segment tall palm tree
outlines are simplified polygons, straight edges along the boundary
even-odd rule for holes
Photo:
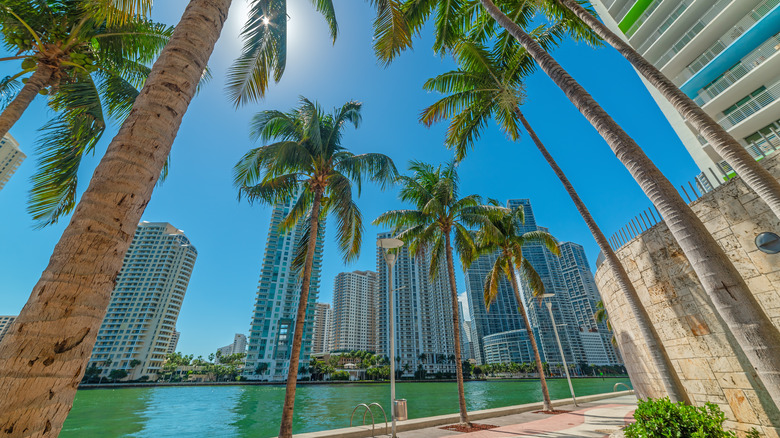
[[[0,24],[3,30],[3,42],[6,49],[16,54],[0,61],[15,62],[21,60],[21,70],[10,76],[0,85],[4,90],[12,89],[19,78],[31,73],[12,101],[0,114],[0,138],[20,117],[36,95],[49,95],[49,105],[57,115],[43,126],[41,141],[38,146],[39,168],[32,178],[33,185],[28,209],[39,226],[51,225],[73,209],[76,201],[77,175],[83,154],[92,152],[109,122],[121,122],[126,117],[150,70],[148,66],[167,43],[173,31],[172,27],[135,17],[121,23],[109,24],[109,20],[86,8],[87,2],[65,2],[49,0],[33,2],[12,0],[0,12]]]
[[[455,161],[437,167],[414,160],[410,165],[411,176],[402,176],[399,181],[402,185],[400,200],[414,204],[415,210],[395,210],[386,212],[374,221],[374,225],[391,225],[399,238],[408,244],[410,253],[417,255],[430,254],[430,278],[438,277],[441,264],[446,264],[451,298],[454,347],[456,359],[456,374],[458,390],[460,419],[461,424],[470,424],[466,406],[463,382],[458,301],[453,255],[453,242],[455,248],[462,257],[474,250],[473,242],[467,228],[478,223],[485,208],[480,206],[481,198],[475,194],[459,198],[459,180]]]
[[[463,40],[452,48],[461,69],[443,74],[429,80],[424,85],[424,89],[446,94],[446,96],[424,110],[421,115],[421,121],[428,126],[445,118],[451,119],[444,144],[456,150],[456,156],[462,159],[474,144],[489,119],[494,119],[511,140],[518,141],[521,135],[520,124],[526,130],[534,143],[563,185],[595,239],[640,328],[640,332],[651,354],[651,359],[658,370],[663,385],[670,397],[676,401],[689,401],[687,394],[639,297],[625,270],[596,222],[570,182],[530,125],[520,108],[525,99],[523,80],[536,66],[524,50],[511,53],[490,52],[482,45],[469,40]]]
[[[277,140],[277,142],[253,149],[246,153],[236,165],[234,171],[234,182],[239,190],[239,197],[268,204],[296,201],[289,213],[279,226],[279,232],[288,232],[300,224],[304,230],[296,259],[302,267],[302,281],[289,364],[286,391],[279,437],[291,437],[298,368],[313,264],[318,237],[325,233],[323,228],[320,232],[320,223],[331,212],[337,218],[337,240],[345,261],[355,260],[359,254],[363,231],[362,216],[352,197],[353,183],[359,194],[363,179],[368,179],[384,188],[395,180],[397,172],[392,160],[385,155],[373,153],[354,155],[341,144],[344,125],[350,124],[357,128],[361,120],[361,103],[349,102],[327,114],[316,104],[302,97],[300,106],[288,112],[264,111],[256,115],[252,123],[252,136],[263,142]]]
[[[709,143],[713,148],[769,206],[776,216],[780,217],[780,181],[754,159],[750,155],[743,146],[697,104],[658,69],[635,50],[624,40],[610,30],[593,14],[586,10],[577,0],[536,0],[553,13],[558,5],[562,5],[574,14],[592,29],[605,41],[625,57],[638,72],[648,80],[664,97]]]
[[[3,339],[0,350],[0,430],[23,430],[27,433],[54,436],[59,433],[73,400],[106,310],[114,279],[119,272],[136,227],[162,171],[173,142],[226,20],[232,0],[190,0],[175,31],[155,62],[143,87],[118,133],[109,145],[70,221],[54,250],[49,263],[10,332]],[[152,0],[83,0],[93,10],[107,17],[110,23],[119,23],[140,11],[147,11]],[[259,63],[251,81],[261,84],[268,73],[267,66]],[[260,17],[255,7],[249,18],[255,28]],[[269,0],[253,0],[254,7]]]
[[[537,243],[542,245],[556,256],[560,256],[560,249],[552,235],[543,231],[522,232],[520,227],[524,222],[524,209],[520,208],[501,208],[488,214],[489,221],[483,222],[477,233],[476,241],[477,249],[468,261],[467,267],[480,256],[487,254],[495,254],[496,258],[484,281],[484,301],[488,312],[492,302],[498,297],[499,285],[505,278],[511,284],[517,304],[518,311],[522,317],[531,343],[542,389],[544,410],[549,411],[553,410],[545,377],[544,369],[532,327],[524,307],[515,273],[519,273],[531,289],[534,296],[540,297],[544,292],[544,283],[529,261],[523,255],[523,248],[526,244]],[[499,206],[496,201],[490,200],[491,205]]]
[[[512,19],[491,0],[481,0],[461,5],[460,12],[451,17],[452,22],[437,17],[437,29],[445,24],[460,30],[460,34],[494,26],[506,30],[525,50],[562,91],[605,140],[614,154],[624,165],[663,217],[671,233],[680,246],[715,308],[735,337],[740,347],[757,372],[773,402],[780,405],[780,333],[766,314],[725,252],[670,182],[636,143],[574,78],[513,19],[519,19],[527,25],[535,6],[528,2],[501,1],[501,5],[511,9]],[[407,0],[410,4],[418,6],[429,13],[440,0],[417,1]],[[518,3],[520,8],[527,6],[526,15],[517,15]],[[448,49],[453,46],[450,39],[443,46]]]

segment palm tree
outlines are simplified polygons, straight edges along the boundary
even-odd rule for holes
[[[518,311],[522,317],[530,340],[536,363],[536,368],[539,373],[543,396],[544,410],[553,411],[541,358],[533,331],[521,298],[515,272],[519,272],[532,291],[534,296],[540,297],[544,292],[544,285],[541,278],[529,261],[523,257],[523,247],[530,243],[538,243],[554,254],[560,256],[560,250],[556,241],[549,233],[542,231],[521,232],[520,227],[524,222],[524,209],[520,208],[501,208],[492,212],[488,216],[489,220],[484,222],[477,232],[477,249],[468,261],[467,267],[481,255],[494,254],[496,258],[484,282],[484,293],[485,305],[488,312],[492,302],[497,298],[499,291],[499,283],[506,279],[511,285],[515,295]],[[497,201],[491,200],[492,205],[499,206]]]
[[[455,17],[436,17],[437,29],[446,26],[461,26],[460,34],[489,27],[486,23],[490,21],[510,34],[556,84],[606,141],[615,155],[624,165],[663,217],[671,233],[680,246],[719,315],[725,322],[766,388],[769,395],[776,404],[780,404],[780,333],[764,311],[740,274],[719,244],[669,181],[638,145],[574,78],[570,76],[540,44],[491,0],[479,0],[481,11],[466,4]],[[512,16],[527,25],[533,14],[533,4],[519,1],[520,8],[531,8],[523,14],[515,12],[518,4],[510,2],[513,9]],[[429,11],[438,1],[417,2],[409,1]],[[451,48],[450,35],[443,47]]]
[[[357,128],[361,120],[361,103],[348,102],[328,115],[316,104],[302,97],[300,106],[288,112],[264,111],[257,114],[252,121],[252,136],[263,142],[277,140],[277,142],[253,149],[246,153],[235,166],[234,181],[239,190],[239,197],[268,204],[295,202],[288,215],[280,224],[280,232],[289,232],[298,225],[304,227],[296,261],[302,268],[302,282],[287,379],[287,386],[279,437],[292,436],[292,425],[298,367],[310,286],[311,274],[318,237],[325,233],[320,231],[320,223],[331,212],[337,218],[337,241],[345,261],[354,261],[359,254],[363,231],[362,216],[352,197],[353,183],[359,195],[363,179],[378,183],[383,189],[395,180],[397,172],[392,160],[385,155],[372,153],[355,156],[341,144],[344,125],[351,124]]]
[[[43,126],[41,140],[37,148],[40,153],[39,168],[33,178],[29,211],[40,227],[51,224],[74,209],[79,165],[84,154],[92,152],[109,122],[121,122],[127,115],[150,70],[147,66],[160,52],[172,33],[174,28],[135,17],[120,24],[109,25],[106,19],[85,8],[86,2],[63,2],[55,1],[21,2],[14,0],[0,10],[4,47],[16,55],[0,59],[11,63],[21,59],[21,70],[8,77],[1,86],[16,96],[0,115],[0,137],[6,134],[38,94],[49,95],[49,105],[57,115]],[[17,79],[31,73],[22,87],[15,86]]]
[[[9,332],[0,344],[0,385],[8,395],[0,400],[0,429],[17,428],[32,434],[58,434],[73,400],[106,310],[114,279],[121,269],[122,262],[135,230],[160,176],[183,117],[193,97],[227,17],[231,0],[190,0],[169,42],[161,52],[121,128],[108,147],[58,243],[47,266],[14,324],[25,329]],[[83,0],[93,10],[108,18],[110,23],[121,23],[140,11],[147,11],[151,1]],[[258,64],[250,82],[261,84],[269,71],[264,64]],[[245,33],[265,23],[254,9]],[[265,1],[253,0],[254,5]]]
[[[596,222],[570,182],[530,125],[520,108],[525,102],[523,79],[534,70],[533,60],[523,51],[517,51],[511,54],[496,52],[491,53],[482,45],[469,40],[462,40],[452,49],[461,69],[443,74],[429,80],[424,85],[424,89],[447,95],[424,110],[419,118],[427,127],[445,118],[451,119],[445,142],[447,146],[456,150],[456,156],[462,159],[473,145],[490,118],[494,119],[511,140],[518,141],[521,134],[520,124],[526,130],[534,143],[563,185],[595,239],[635,318],[652,360],[658,371],[665,389],[671,398],[677,401],[690,401],[641,300],[622,265]]]
[[[597,323],[604,323],[607,329],[608,330],[612,331],[612,326],[607,312],[601,299],[596,304],[597,309],[594,314],[594,318]],[[611,342],[617,349],[618,345],[614,333],[611,338]]]
[[[743,146],[697,104],[658,69],[630,46],[627,42],[611,31],[593,14],[584,8],[577,0],[536,0],[544,3],[545,8],[553,10],[559,3],[572,12],[599,35],[604,40],[625,57],[638,72],[648,80],[664,97],[709,143],[713,148],[769,206],[776,216],[780,217],[780,183],[768,170],[753,159]]]
[[[390,225],[402,240],[408,244],[410,253],[420,256],[430,250],[430,276],[435,279],[439,274],[439,269],[444,263],[447,267],[451,298],[454,343],[461,424],[469,424],[464,392],[460,341],[460,328],[458,302],[453,256],[453,234],[455,247],[461,256],[473,250],[473,242],[466,227],[475,225],[480,218],[484,208],[479,206],[481,197],[473,194],[459,199],[459,182],[455,161],[435,168],[431,165],[414,160],[409,166],[413,176],[402,176],[400,180],[402,187],[400,195],[401,200],[414,204],[416,210],[395,210],[386,212],[374,221],[374,225]]]

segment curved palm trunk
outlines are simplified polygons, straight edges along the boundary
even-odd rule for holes
[[[137,225],[148,202],[182,120],[227,16],[230,0],[191,0],[170,41],[156,62],[126,121],[110,144],[60,240],[56,245],[49,263],[23,309],[0,345],[0,437],[32,436],[41,437],[56,437],[70,409],[106,310],[111,292]]]
[[[517,112],[518,117],[534,143],[565,188],[605,257],[608,266],[612,272],[618,285],[625,297],[640,330],[641,335],[651,356],[652,361],[657,369],[664,388],[672,401],[683,401],[690,404],[690,400],[672,364],[656,330],[652,324],[651,320],[625,270],[605,237],[571,183],[536,134],[518,107]]]
[[[518,311],[522,317],[531,343],[535,358],[536,368],[539,374],[543,398],[544,411],[552,411],[553,409],[551,401],[545,376],[544,368],[539,351],[535,336],[526,312],[523,306],[518,284],[514,275],[510,276],[507,276],[512,286],[518,305]]]
[[[311,211],[309,239],[303,273],[303,278],[295,323],[295,328],[286,384],[286,389],[279,435],[279,438],[292,438],[293,418],[297,378],[302,340],[311,279],[311,274],[316,247],[318,233],[320,209],[322,197],[322,192],[316,191]]]
[[[446,231],[445,236],[446,253],[452,304],[453,320],[453,332],[455,349],[456,375],[458,389],[460,421],[461,424],[470,424],[465,399],[465,395],[462,368],[461,354],[459,318],[458,298],[454,267],[450,233]]]
[[[576,2],[572,0],[558,0],[573,12],[601,37],[626,58],[637,71],[644,76],[709,143],[727,162],[745,182],[751,188],[767,203],[776,216],[780,217],[780,182],[765,168],[754,159],[743,146],[699,106],[660,71],[637,52],[632,47]]]
[[[526,33],[497,8],[491,0],[479,0],[500,25],[509,31],[528,52],[542,69],[559,87],[596,129],[662,215],[669,229],[696,273],[704,289],[712,301],[717,312],[724,320],[762,381],[774,403],[780,405],[780,334],[749,290],[744,280],[714,238],[672,185],[636,143],[560,65]]]
[[[24,112],[39,93],[44,88],[48,85],[54,72],[54,68],[44,63],[39,63],[35,71],[27,81],[18,94],[4,110],[0,114],[0,139],[7,134],[12,127],[21,117]]]

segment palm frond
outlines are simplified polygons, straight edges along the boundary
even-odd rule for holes
[[[519,269],[521,276],[525,282],[531,289],[533,296],[538,298],[545,293],[545,287],[542,278],[534,268],[528,259],[523,258]]]
[[[379,61],[386,66],[397,56],[404,50],[412,47],[412,39],[413,33],[402,9],[402,3],[398,0],[370,0],[370,2],[376,9],[376,16],[373,24],[374,32],[374,52]]]
[[[362,234],[364,229],[362,215],[356,204],[353,200],[350,180],[346,177],[340,174],[336,174],[330,178],[326,192],[328,196],[328,201],[329,207],[336,216],[337,224],[337,241],[345,262],[350,262],[356,260],[359,255],[360,249],[362,242]]]

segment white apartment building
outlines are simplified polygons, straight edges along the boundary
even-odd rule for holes
[[[339,272],[334,281],[333,310],[333,328],[332,351],[345,351],[354,350],[375,351],[377,331],[376,325],[378,292],[377,273],[370,271]]]
[[[181,333],[178,331],[174,331],[166,353],[167,354],[172,354],[176,352],[176,350],[180,336]]]
[[[333,320],[332,316],[333,312],[330,305],[326,303],[317,303],[315,308],[313,329],[312,354],[328,353],[331,348],[332,342]]]
[[[4,316],[0,315],[0,341],[1,341],[13,322],[16,318],[18,316]]]
[[[0,190],[4,187],[26,156],[19,148],[19,144],[10,134],[6,134],[0,141]]]
[[[405,245],[399,251],[394,270],[394,312],[395,352],[389,352],[388,295],[388,272],[381,248],[377,248],[378,295],[377,342],[376,354],[399,358],[398,369],[411,369],[407,374],[411,375],[421,366],[427,373],[436,372],[455,373],[455,365],[448,358],[454,354],[453,305],[447,274],[447,269],[443,262],[440,268],[440,275],[434,279],[429,278],[430,254],[426,253],[412,258]],[[389,233],[379,233],[378,238],[394,237]]]
[[[217,349],[221,356],[227,356],[235,354],[246,353],[247,343],[247,337],[243,334],[235,334],[233,343],[223,347]]]
[[[198,252],[182,231],[168,223],[141,222],[137,228],[132,242],[125,256],[122,267],[111,295],[108,309],[97,336],[88,366],[99,366],[106,375],[115,369],[125,369],[132,381],[146,375],[153,379],[160,370],[172,343],[176,342],[176,323]],[[139,361],[139,365],[131,367],[130,362]]]
[[[591,0],[592,4],[608,27],[626,39],[630,45],[651,62],[717,121],[758,160],[780,148],[780,37],[780,0]],[[719,186],[733,171],[713,149],[654,88],[645,81],[647,87],[700,169],[699,182],[707,188]]]

